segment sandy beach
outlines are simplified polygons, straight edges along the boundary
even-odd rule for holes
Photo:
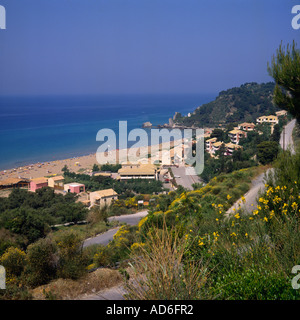
[[[88,155],[64,159],[65,160],[58,160],[40,163],[40,162],[33,164],[11,169],[5,170],[0,171],[0,181],[10,178],[23,178],[30,179],[60,174],[62,173],[62,169],[66,164],[70,171],[75,172],[87,173],[91,172],[92,168],[94,164],[99,164],[96,157],[96,153]],[[130,153],[136,152],[136,153],[139,158],[143,158],[143,163],[148,160],[147,156],[151,149],[147,146],[148,147],[134,148],[130,148]],[[168,150],[169,144],[165,142],[164,144],[160,144],[159,149],[162,150]],[[116,150],[117,160],[119,157],[118,150]],[[177,141],[177,143],[181,143],[181,141]],[[171,146],[173,146],[173,142],[171,142]],[[122,163],[122,160],[119,162]]]
[[[93,154],[84,156],[72,158],[61,160],[57,160],[49,162],[37,163],[7,170],[0,171],[0,181],[4,180],[8,178],[20,178],[18,177],[30,179],[36,178],[58,174],[61,174],[61,171],[64,166],[67,165],[70,171],[78,172],[81,169],[87,170],[91,170],[93,165],[96,163],[97,165],[96,154]]]

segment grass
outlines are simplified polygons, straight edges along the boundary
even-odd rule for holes
[[[96,223],[90,223],[81,225],[63,226],[58,227],[53,231],[53,235],[54,237],[58,237],[59,235],[67,230],[69,231],[73,231],[77,234],[83,239],[84,239],[95,236],[102,233],[107,231],[112,228],[116,227],[119,223],[117,221],[113,221],[107,224],[102,221],[100,221]]]
[[[77,299],[86,295],[94,294],[102,290],[113,287],[117,285],[122,283],[122,277],[119,271],[115,270],[107,269],[99,269],[95,271],[90,273],[83,277],[78,280],[62,279],[61,278],[53,281],[46,285],[41,286],[36,288],[31,291],[32,296],[34,300],[44,300],[48,299],[59,300],[64,300]]]
[[[300,299],[299,293],[291,287],[291,268],[299,263],[300,252],[299,241],[299,213],[293,216],[293,212],[300,211],[300,199],[298,186],[300,177],[299,169],[300,157],[287,154],[280,154],[274,165],[276,169],[276,184],[272,185],[274,192],[270,190],[270,184],[260,196],[258,207],[251,215],[244,215],[237,212],[228,219],[224,219],[226,210],[242,195],[247,192],[254,178],[266,171],[270,166],[262,166],[244,169],[215,177],[205,187],[178,195],[166,209],[159,205],[156,212],[149,214],[146,220],[139,224],[140,241],[134,244],[132,252],[131,279],[125,283],[129,299],[145,299],[149,300],[162,299],[274,299]],[[275,187],[279,184],[282,189],[275,191]],[[276,206],[276,196],[280,196],[279,202]],[[162,222],[167,222],[167,228]]]
[[[205,286],[208,275],[207,267],[201,264],[201,262],[189,261],[188,266],[184,265],[184,256],[187,249],[187,243],[185,238],[179,238],[177,233],[172,230],[168,230],[165,225],[163,230],[156,229],[148,235],[147,243],[137,248],[135,254],[133,254],[130,265],[131,267],[129,272],[130,278],[125,284],[125,288],[127,292],[126,299],[131,300],[188,300],[203,299],[207,297]]]

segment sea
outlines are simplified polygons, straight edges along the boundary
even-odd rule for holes
[[[127,121],[128,131],[137,128],[142,128],[143,123],[150,121],[154,126],[165,124],[177,112],[186,115],[205,103],[213,101],[218,94],[153,94],[94,95],[50,96],[0,96],[0,171],[40,162],[45,162],[81,156],[96,152],[101,143],[95,139],[98,131],[105,128],[114,130],[118,140],[119,121]]]

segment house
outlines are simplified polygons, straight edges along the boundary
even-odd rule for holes
[[[153,180],[157,179],[157,173],[156,166],[151,164],[136,164],[132,165],[122,165],[122,168],[118,170],[118,174],[119,174],[121,180],[136,179],[153,179]]]
[[[65,184],[64,187],[64,191],[71,193],[78,193],[76,194],[83,192],[85,192],[85,185],[83,184],[78,183],[74,182],[74,183]]]
[[[112,200],[117,200],[118,198],[118,194],[112,189],[108,189],[104,190],[101,190],[93,192],[92,191],[89,195],[90,199],[90,205],[91,207],[95,205],[102,207],[107,205],[108,206],[111,204]]]
[[[226,151],[226,155],[227,155],[231,156],[235,150],[242,149],[242,145],[241,147],[240,145],[231,143],[227,143],[226,145],[225,143]]]
[[[217,140],[216,136],[215,138],[213,138],[206,140],[205,144],[205,148],[207,152],[211,153],[213,149],[213,145]]]
[[[262,116],[256,119],[257,123],[261,124],[262,123],[278,124],[278,117],[273,115],[269,115],[271,116]]]
[[[279,110],[281,111],[277,111],[276,114],[277,117],[283,116],[287,116],[287,111],[285,110]]]
[[[253,131],[255,127],[255,124],[254,123],[250,123],[244,122],[246,123],[242,123],[238,125],[238,129],[246,131]]]
[[[213,143],[212,148],[212,153],[214,153],[218,151],[223,143],[222,141],[218,141],[218,142]]]
[[[240,139],[248,137],[247,136],[247,132],[237,129],[234,129],[234,130],[229,131],[228,135],[232,143],[237,144],[239,144]]]
[[[29,188],[30,182],[28,179],[18,178],[11,178],[1,181],[0,182],[0,190],[2,189],[19,188]]]
[[[44,187],[48,187],[48,178],[42,177],[38,178],[31,179],[30,184],[30,188],[29,190],[33,192],[35,192],[35,191]]]
[[[50,177],[48,180],[48,186],[55,189],[60,190],[64,190],[64,177],[62,176],[53,176],[55,177]]]

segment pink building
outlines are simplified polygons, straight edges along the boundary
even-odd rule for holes
[[[72,183],[68,184],[65,184],[64,187],[64,191],[72,193],[78,193],[85,192],[85,186],[84,184],[76,183]]]
[[[30,186],[29,190],[33,192],[34,192],[38,189],[40,189],[44,187],[48,187],[48,179],[43,177],[41,178],[36,178],[31,180],[30,182]]]

